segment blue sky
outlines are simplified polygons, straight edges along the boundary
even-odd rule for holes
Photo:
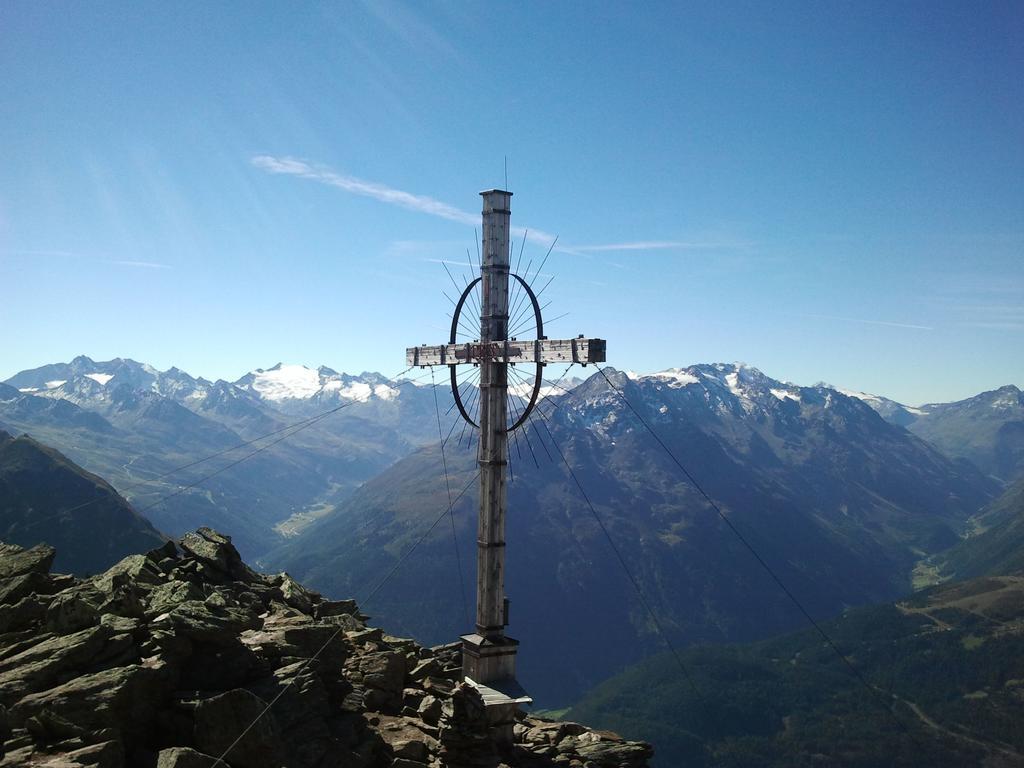
[[[225,379],[282,361],[397,374],[407,345],[444,340],[447,278],[438,261],[460,261],[473,249],[480,189],[503,186],[506,155],[514,225],[532,229],[525,257],[542,257],[552,236],[560,240],[544,271],[555,275],[548,314],[570,313],[548,335],[604,335],[611,365],[644,371],[694,363],[743,360],[778,378],[805,384],[823,380],[916,403],[957,399],[1024,378],[1024,16],[1018,3],[434,4],[84,3],[0,3],[0,291],[0,376],[83,353],[98,359],[123,356]]]

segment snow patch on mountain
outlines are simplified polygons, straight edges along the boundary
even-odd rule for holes
[[[378,384],[372,389],[375,396],[383,400],[390,400],[398,396],[399,392],[397,389],[383,384]]]
[[[370,385],[364,382],[356,381],[346,385],[340,380],[331,380],[326,383],[322,389],[326,392],[335,392],[342,398],[364,402],[370,399],[373,389]]]
[[[725,382],[730,392],[739,397],[744,397],[744,393],[742,389],[739,385],[739,376],[738,372],[733,372],[725,375]]]
[[[250,386],[258,395],[267,400],[276,401],[288,399],[303,399],[311,397],[321,390],[320,376],[317,372],[302,365],[291,365],[279,364],[273,368],[265,371],[261,369],[253,372]]]
[[[53,380],[45,382],[46,389],[55,389],[65,384],[67,380]]]
[[[89,378],[103,386],[105,386],[113,378],[113,374],[93,373],[84,374],[86,378]]]
[[[927,415],[927,411],[922,409],[902,404],[884,397],[869,393],[845,389],[830,385],[826,385],[844,395],[861,400],[877,411],[885,409],[901,408],[907,412],[915,415],[922,416]]]
[[[678,388],[687,386],[693,384],[699,383],[699,378],[690,373],[684,369],[678,368],[671,368],[669,369],[640,377],[635,374],[629,377],[635,380],[641,378],[655,379],[665,381],[671,388]]]
[[[782,401],[789,399],[799,402],[801,399],[799,394],[788,391],[788,390],[772,388],[770,391],[773,396]]]

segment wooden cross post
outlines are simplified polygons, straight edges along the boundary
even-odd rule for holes
[[[505,563],[505,521],[507,506],[508,422],[508,364],[593,363],[605,361],[605,340],[581,338],[566,340],[539,339],[528,341],[508,340],[510,263],[509,230],[511,191],[491,190],[483,192],[480,337],[478,343],[414,347],[407,349],[407,363],[410,367],[480,365],[480,435],[478,452],[480,501],[478,525],[477,594],[475,632],[463,636],[463,677],[492,691],[515,689],[515,658],[518,642],[504,634],[508,621],[507,602],[504,591]],[[535,405],[539,379],[530,405]],[[513,700],[529,701],[522,696]]]

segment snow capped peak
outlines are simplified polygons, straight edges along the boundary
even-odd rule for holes
[[[675,367],[648,374],[638,374],[631,371],[625,374],[632,381],[652,381],[656,383],[667,384],[671,389],[681,388],[704,382],[713,382],[723,387],[738,397],[743,397],[747,385],[761,385],[772,381],[757,369],[743,363],[716,363],[694,365],[684,368]]]
[[[266,400],[303,399],[311,397],[319,392],[322,386],[318,372],[302,365],[287,365],[280,363],[267,370],[258,369],[244,378],[250,378],[249,388]]]
[[[368,401],[372,399],[391,400],[398,396],[399,392],[394,383],[377,373],[365,372],[357,376],[338,372],[324,365],[314,369],[304,365],[279,363],[269,369],[258,369],[247,374],[234,384],[266,401],[275,402],[317,399]]]

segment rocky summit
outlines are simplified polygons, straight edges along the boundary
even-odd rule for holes
[[[651,747],[575,724],[519,715],[513,745],[501,747],[490,736],[483,702],[475,689],[460,682],[459,645],[426,648],[371,627],[353,600],[332,601],[302,587],[286,574],[262,576],[245,565],[229,538],[205,527],[143,555],[129,556],[103,573],[84,579],[49,573],[55,551],[44,544],[27,549],[0,544],[0,766],[197,768],[218,765],[236,768],[515,767],[634,768],[648,765]]]

